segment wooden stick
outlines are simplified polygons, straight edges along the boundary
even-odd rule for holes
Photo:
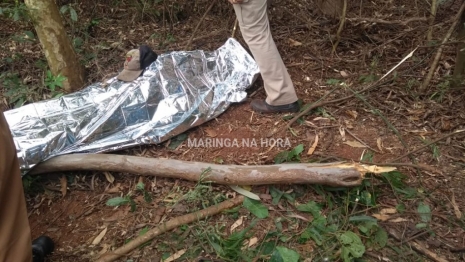
[[[447,134],[439,138],[416,149],[401,156],[391,160],[391,162],[394,162],[410,155],[426,148],[431,145],[449,137],[455,135],[465,132],[465,128],[464,130],[458,130],[454,132]]]
[[[420,243],[416,241],[412,241],[408,243],[411,244],[412,248],[436,262],[448,262],[448,260],[444,258],[441,257],[435,253],[429,250]],[[393,237],[398,241],[402,241],[402,239],[398,232],[394,229],[392,228],[388,228],[387,230],[389,234]]]
[[[194,37],[198,29],[208,13],[216,2],[215,0],[212,0],[210,5],[207,9],[202,17],[198,23],[191,36],[188,42],[185,47],[186,52],[187,51],[191,44],[192,40]]]
[[[432,0],[431,7],[431,13],[429,19],[429,27],[427,35],[427,41],[431,41],[432,39],[433,26],[435,19],[437,7],[437,0]]]
[[[422,91],[426,90],[431,80],[439,62],[440,58],[442,54],[443,48],[444,45],[441,45],[438,49],[438,50],[429,70],[428,74],[419,89]],[[465,1],[464,1],[461,6],[459,12],[457,13],[453,23],[449,29],[447,33],[442,42],[442,44],[446,43],[451,36],[461,16],[465,9]]]
[[[344,186],[348,187],[360,185],[366,173],[381,173],[396,170],[392,167],[380,167],[361,164],[344,162],[317,164],[313,163],[295,163],[271,165],[253,165],[249,166],[237,165],[224,165],[168,159],[160,159],[122,155],[102,154],[72,154],[55,157],[39,164],[31,170],[29,174],[41,174],[62,171],[92,170],[105,171],[110,171],[143,175],[185,179],[191,181],[200,181],[202,172],[208,169],[212,170],[202,180],[225,185],[256,185],[279,184],[317,184],[340,187]]]
[[[219,213],[224,210],[237,206],[244,201],[244,196],[240,195],[232,200],[227,200],[221,203],[196,212],[177,217],[162,224],[148,231],[143,235],[138,237],[125,245],[113,251],[108,252],[99,257],[95,262],[109,262],[114,261],[127,254],[139,246],[168,231],[178,227],[182,225],[189,224],[198,220],[206,218],[206,217],[215,215]]]
[[[345,20],[346,20],[347,4],[347,0],[343,0],[343,7],[340,24],[336,34],[336,42],[333,46],[331,54],[334,54],[338,45],[340,41],[340,35],[344,26]]]

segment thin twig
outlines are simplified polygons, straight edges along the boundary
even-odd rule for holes
[[[356,18],[347,18],[347,20],[352,21],[364,21],[372,23],[385,24],[397,24],[406,25],[412,22],[420,21],[423,22],[427,20],[426,18],[422,17],[416,17],[408,19],[403,21],[399,20],[390,21],[381,19],[371,18],[364,18],[358,17]]]
[[[238,21],[237,17],[235,20],[235,21],[232,33],[231,38],[235,38],[235,34],[237,29]]]
[[[356,136],[350,131],[346,128],[344,128],[345,132],[346,130],[347,132],[348,133],[359,142],[373,151],[378,153],[382,153],[380,151],[373,148],[368,145],[362,140]]]
[[[123,246],[113,251],[108,252],[102,255],[96,262],[107,262],[114,261],[121,257],[125,255],[134,249],[160,235],[179,226],[191,223],[204,218],[215,215],[219,213],[224,210],[229,209],[236,206],[240,204],[244,201],[244,196],[240,195],[234,199],[228,200],[221,203],[196,212],[188,214],[178,217],[172,219],[152,229]]]
[[[435,57],[427,75],[424,81],[420,87],[420,91],[424,91],[426,89],[430,82],[436,69],[443,51],[443,45],[441,45],[438,49]],[[452,34],[462,14],[465,9],[465,1],[464,1],[461,6],[461,7],[454,20],[453,24],[452,24],[442,42],[442,43],[446,43],[448,41]]]
[[[394,162],[412,154],[420,151],[428,147],[433,144],[438,142],[451,136],[459,134],[465,132],[465,128],[464,130],[459,130],[448,134],[441,137],[414,150],[403,155],[392,160],[390,161]]]
[[[192,40],[194,37],[198,29],[208,13],[216,2],[217,1],[213,0],[198,23],[191,36],[188,43],[186,44],[185,49],[185,50],[189,50],[188,49],[191,44]]]
[[[344,0],[343,4],[343,8],[341,18],[340,24],[338,30],[336,34],[336,42],[333,46],[333,48],[331,54],[334,54],[338,45],[340,41],[340,35],[344,26],[345,20],[346,20],[347,4],[347,0]]]

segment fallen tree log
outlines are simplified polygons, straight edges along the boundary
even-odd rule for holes
[[[342,162],[318,164],[302,163],[294,163],[270,165],[253,165],[249,166],[235,165],[224,165],[168,159],[163,159],[111,154],[71,154],[52,158],[39,164],[29,172],[33,175],[64,171],[78,171],[88,170],[130,173],[147,176],[154,176],[183,179],[193,181],[211,182],[226,185],[254,185],[277,184],[318,184],[338,187],[343,186],[347,187],[360,185],[366,173],[381,173],[395,170],[395,167],[383,167],[354,163]],[[201,175],[207,169],[211,170],[203,179]]]

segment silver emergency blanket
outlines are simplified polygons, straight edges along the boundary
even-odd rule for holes
[[[159,55],[158,59],[149,66],[139,78],[132,82],[124,82],[113,78],[105,83],[95,83],[77,92],[65,95],[59,98],[37,102],[4,112],[14,139],[21,168],[24,174],[40,162],[59,155],[74,153],[100,153],[125,149],[136,145],[161,143],[192,128],[215,118],[224,112],[230,104],[244,101],[247,95],[246,91],[256,79],[259,73],[257,63],[236,40],[231,38],[215,51],[177,51]]]

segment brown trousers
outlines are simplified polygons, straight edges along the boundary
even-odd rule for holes
[[[281,57],[278,51],[275,43],[272,37],[267,12],[267,8],[271,1],[269,0],[245,0],[240,4],[233,4],[233,5],[242,35],[250,50],[260,70],[261,75],[264,82],[264,87],[267,94],[266,102],[271,105],[277,106],[292,103],[298,100],[293,83]]]
[[[32,262],[31,234],[27,213],[26,203],[22,183],[19,164],[16,153],[16,150],[9,127],[2,112],[0,110],[0,262],[16,261],[21,262]]]

